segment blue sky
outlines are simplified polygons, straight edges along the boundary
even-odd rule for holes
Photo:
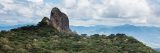
[[[21,25],[36,24],[45,16],[50,17],[50,12],[53,7],[57,7],[63,12],[68,15],[68,17],[70,21],[70,25],[75,26],[88,26],[86,27],[99,25],[110,26],[115,26],[127,24],[138,26],[143,26],[152,27],[152,26],[156,27],[160,27],[160,5],[160,0],[0,0],[0,26],[6,26]]]

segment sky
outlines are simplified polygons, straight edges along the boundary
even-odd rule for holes
[[[75,26],[85,26],[104,25],[114,25],[112,26],[119,25],[128,24],[142,26],[153,26],[160,27],[160,5],[160,0],[0,0],[0,25],[4,26],[6,25],[31,24],[35,24],[41,20],[44,16],[49,17],[50,17],[50,12],[53,7],[57,7],[63,12],[67,14],[70,20],[70,25]]]

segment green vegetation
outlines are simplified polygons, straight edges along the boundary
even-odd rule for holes
[[[87,34],[83,34],[79,35],[75,33],[64,33],[58,32],[53,28],[49,26],[45,25],[43,25],[44,23],[42,24],[38,24],[38,26],[32,26],[34,25],[28,26],[26,26],[15,29],[13,29],[9,31],[1,31],[0,34],[0,53],[158,53],[152,49],[151,48],[146,46],[142,43],[132,37],[127,36],[124,34],[112,34],[108,36],[104,35],[95,34],[90,36],[87,36]]]

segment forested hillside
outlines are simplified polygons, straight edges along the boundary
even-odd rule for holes
[[[130,37],[124,34],[112,34],[108,36],[106,35],[101,35],[97,34],[91,35],[83,34],[79,35],[75,33],[65,33],[59,32],[52,27],[49,26],[42,22],[40,22],[37,26],[33,26],[33,25],[21,27],[14,29],[9,30],[11,31],[1,31],[0,34],[0,53],[157,53],[156,51],[140,42],[132,37]]]

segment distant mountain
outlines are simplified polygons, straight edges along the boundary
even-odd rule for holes
[[[19,27],[24,26],[26,25],[10,25],[12,26],[7,25],[5,26],[0,26],[0,31],[3,30],[8,30]]]
[[[129,24],[125,25],[115,26],[108,26],[100,25],[87,27],[81,26],[71,26],[72,30],[73,30],[81,34],[82,33],[87,33],[91,34],[98,33],[103,33],[101,32],[109,34],[110,33],[137,33],[142,34],[147,33],[148,34],[148,32],[152,32],[150,33],[149,34],[154,34],[152,33],[158,34],[156,33],[160,34],[160,28],[156,27],[153,27],[141,26],[127,25]]]
[[[156,48],[155,50],[159,52],[160,52],[160,48]]]
[[[127,25],[113,26],[108,26],[100,25],[87,27],[81,26],[71,26],[71,28],[74,32],[75,31],[80,34],[96,34],[94,33],[99,34],[105,34],[120,33],[124,33],[134,37],[139,40],[143,42],[149,46],[153,47],[157,47],[159,43],[160,46],[160,40],[159,42],[160,38],[159,39],[160,35],[160,28],[159,27],[155,27],[141,26],[137,26],[126,24]]]

